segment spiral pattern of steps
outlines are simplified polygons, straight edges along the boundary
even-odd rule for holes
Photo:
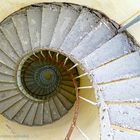
[[[67,60],[67,66],[62,62],[68,57],[62,56],[64,55],[59,54],[59,59],[55,59],[58,54],[55,52],[51,52],[46,50],[43,50],[32,53],[34,54],[29,54],[23,58],[17,70],[17,80],[14,75],[10,75],[4,74],[3,75],[1,83],[3,87],[0,92],[1,92],[0,96],[1,112],[5,116],[20,123],[28,125],[41,125],[49,123],[59,119],[68,112],[68,110],[72,107],[74,103],[76,98],[75,87],[73,81],[73,77],[78,76],[78,72],[75,68],[70,71],[67,70],[74,65],[72,61]],[[80,81],[77,81],[78,86]]]
[[[132,134],[128,132],[122,132],[116,129],[112,128],[113,125],[128,129],[139,131],[140,129],[140,109],[138,103],[140,100],[140,54],[139,47],[127,33],[117,33],[119,26],[102,14],[97,11],[89,9],[85,7],[69,4],[39,4],[37,5],[29,6],[11,15],[0,24],[0,108],[0,113],[7,117],[9,119],[25,125],[41,125],[51,123],[61,118],[65,114],[66,114],[73,105],[76,99],[76,91],[73,81],[74,77],[80,77],[78,73],[77,67],[84,69],[85,73],[83,76],[88,75],[93,82],[93,87],[96,91],[96,97],[100,113],[101,137],[102,140],[131,140],[139,140],[140,136]],[[79,79],[75,78],[78,86],[80,87]]]

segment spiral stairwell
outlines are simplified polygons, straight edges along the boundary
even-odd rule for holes
[[[26,7],[14,13],[4,20],[0,25],[0,109],[0,113],[8,119],[21,124],[34,127],[43,125],[52,124],[66,115],[72,107],[75,107],[75,112],[72,123],[65,136],[64,133],[64,140],[69,140],[71,137],[75,127],[81,132],[85,140],[86,139],[94,139],[94,136],[90,138],[76,125],[78,118],[79,105],[81,100],[98,107],[99,111],[101,140],[131,140],[140,140],[140,135],[130,133],[127,129],[135,131],[140,131],[140,111],[139,104],[140,98],[139,94],[140,86],[140,52],[139,47],[131,36],[126,32],[118,33],[119,25],[114,22],[98,11],[85,7],[72,4],[52,3],[49,4],[37,4]],[[79,95],[79,92],[87,89],[95,89],[95,93],[96,101],[94,102]],[[80,79],[87,76],[91,85],[86,86],[81,86]],[[124,128],[123,132],[119,131],[119,127]]]

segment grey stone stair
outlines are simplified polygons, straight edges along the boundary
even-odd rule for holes
[[[60,11],[60,7],[55,5],[45,5],[43,6],[42,15],[42,20],[41,35],[41,47],[44,48],[48,48],[50,44],[54,31],[55,27],[57,23]]]
[[[4,22],[1,26],[2,27],[0,27],[3,33],[11,45],[15,50],[17,53],[19,57],[23,56],[24,52],[23,47],[20,41],[15,27],[12,21],[12,19],[8,19],[8,22],[7,20],[8,23]]]
[[[30,7],[32,8],[27,9],[27,16],[29,31],[31,41],[32,49],[38,48],[40,47],[41,31],[41,25],[42,13],[42,9],[39,7]]]
[[[15,83],[2,83],[1,82],[0,87],[1,85],[0,92],[3,91],[8,91],[12,89],[17,89],[17,87]]]
[[[3,113],[4,112],[16,103],[20,101],[23,97],[19,94],[18,94],[14,96],[13,96],[10,98],[8,98],[0,102],[0,113]]]
[[[47,123],[51,123],[53,120],[50,107],[49,102],[45,102],[44,105],[44,110],[43,108],[44,112],[44,118],[43,122],[47,124]]]
[[[23,106],[27,103],[28,99],[26,98],[22,98],[12,106],[2,114],[6,115],[9,119],[13,119]]]
[[[31,106],[32,108],[33,102],[29,100],[28,101],[21,109],[16,115],[13,119],[14,120],[22,124],[23,123],[24,125],[24,121],[27,115],[30,110]]]
[[[0,73],[6,75],[15,76],[15,72],[12,68],[11,70],[11,67],[5,64],[0,61]]]
[[[73,81],[69,81],[71,80],[67,81],[64,80],[60,83],[67,86],[74,87]]]
[[[61,89],[62,89],[68,92],[73,95],[76,95],[74,94],[75,92],[75,88],[70,86],[64,85],[65,84],[61,85],[60,84]]]
[[[65,107],[56,95],[55,97],[54,95],[53,99],[55,103],[60,114],[62,116],[67,113],[67,109]]]
[[[125,56],[117,60],[98,68],[97,69],[93,71],[92,75],[94,79],[97,83],[104,83],[113,81],[127,78],[135,77],[140,75],[140,70],[139,72],[140,64],[140,58],[139,51],[137,52],[135,52]]]
[[[28,52],[38,48],[42,49],[46,48],[64,52],[69,57],[75,58],[77,62],[84,66],[85,72],[89,72],[97,90],[97,97],[102,97],[99,101],[99,106],[102,140],[139,140],[140,136],[125,132],[119,131],[111,128],[113,125],[136,131],[140,131],[140,108],[138,103],[140,100],[139,94],[140,88],[140,54],[139,50],[135,48],[135,45],[130,37],[125,33],[117,33],[117,28],[105,17],[101,15],[96,11],[94,12],[88,9],[88,8],[64,4],[60,5],[54,4],[41,4],[43,5],[31,6],[13,14],[12,18],[10,17],[0,24],[0,113],[10,119],[25,125],[34,126],[52,123],[53,122],[61,118],[73,105],[76,100],[75,89],[72,80],[67,71],[61,68],[62,67],[58,63],[57,67],[62,75],[60,86],[57,90],[57,93],[41,102],[36,100],[31,99],[19,92],[19,88],[17,86],[17,78],[16,74],[20,59]],[[39,93],[43,95],[44,92],[47,93],[47,89],[43,90],[41,88],[35,87],[34,83],[33,72],[37,67],[46,65],[46,59],[42,65],[32,64],[34,65],[25,76],[25,80],[31,91],[32,88],[34,93]],[[74,64],[69,59],[66,64],[67,69],[71,68]],[[67,56],[60,56],[59,54],[58,61],[63,62]],[[45,56],[50,62],[50,57],[49,53],[41,55],[42,55],[41,59]],[[52,57],[56,60],[56,53],[51,51]],[[38,60],[38,58],[34,55],[31,59]],[[70,71],[74,74],[77,73],[75,69]],[[111,134],[109,133],[113,131],[113,139]]]
[[[84,58],[89,55],[89,54],[94,52],[95,50],[101,46],[106,42],[112,38],[116,33],[116,28],[112,29],[112,25],[107,21],[104,19],[105,20],[101,20],[96,27],[93,28],[91,32],[89,32],[89,34],[81,41],[77,47],[74,47],[76,48],[72,50],[71,55],[78,60],[80,60]]]
[[[53,98],[50,98],[49,102],[51,113],[52,119],[53,121],[57,120],[61,117],[59,113],[55,103],[54,104]]]
[[[71,102],[73,103],[75,100],[75,96],[67,91],[61,88],[60,90],[59,88],[59,93],[60,93]]]
[[[67,110],[71,108],[72,107],[72,103],[64,96],[62,94],[58,93],[57,96],[62,103],[64,105]]]
[[[28,24],[26,10],[21,11],[20,13],[13,16],[12,19],[16,29],[21,43],[23,47],[24,52],[29,52],[32,48],[30,40],[30,38]]]
[[[89,55],[82,60],[82,64],[86,66],[85,67],[89,70],[95,69],[96,68],[111,61],[120,57],[127,54],[132,52],[134,49],[131,45],[126,35],[124,34],[119,34],[117,35],[110,40],[99,48],[94,51]]]
[[[140,92],[139,94],[140,88],[140,77],[136,77],[136,78],[129,79],[121,81],[116,82],[103,85],[100,85],[99,87],[101,91],[101,93],[103,96],[105,101],[114,102],[139,102],[140,100]]]
[[[98,25],[99,19],[96,15],[92,14],[87,10],[89,9],[83,9],[80,14],[78,18],[73,26],[71,30],[65,39],[60,49],[67,53],[70,53],[81,41],[86,35],[88,35],[89,32]]]
[[[33,125],[36,113],[38,105],[37,101],[36,103],[33,103],[26,116],[23,123],[30,126]]]
[[[123,131],[119,131],[115,130],[113,131],[114,133],[114,140],[139,140],[140,139],[140,135],[138,134],[139,135],[131,133],[130,133]]]
[[[50,49],[51,48],[57,49],[60,48],[60,47],[68,33],[69,33],[71,29],[79,15],[79,12],[77,10],[70,6],[66,5],[64,5],[61,9],[57,24],[56,25],[53,35],[52,40],[50,45]]]
[[[140,114],[140,107],[137,105],[126,105],[124,104],[120,105],[114,104],[116,105],[109,105],[109,112],[111,124],[119,126],[126,128],[134,129],[135,130],[140,130],[140,120],[139,122]]]
[[[34,125],[42,125],[43,123],[43,117],[44,109],[43,111],[44,107],[44,104],[43,103],[39,103],[38,106],[34,120]]]
[[[1,45],[0,50],[2,51],[9,57],[13,60],[14,60],[14,62],[19,60],[19,57],[15,50],[10,44],[5,37],[1,31],[0,32],[0,47]]]
[[[7,75],[0,73],[0,83],[15,83],[15,77]]]
[[[2,101],[6,99],[8,99],[12,97],[17,95],[18,94],[19,94],[17,90],[18,89],[15,89],[11,90],[13,89],[10,90],[6,91],[8,90],[4,91],[0,91],[0,101]]]
[[[2,51],[0,50],[1,63],[10,68],[11,69],[15,70],[16,64],[14,63],[16,62],[12,60],[14,59],[12,59],[6,54]]]

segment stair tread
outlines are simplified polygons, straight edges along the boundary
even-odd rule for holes
[[[85,7],[81,12],[78,18],[73,26],[71,30],[65,39],[61,47],[61,50],[65,51],[66,53],[70,53],[81,41],[95,26],[97,26],[99,19],[97,16],[92,13],[90,13]]]
[[[0,113],[2,113],[7,110],[7,109],[13,105],[21,99],[22,99],[22,96],[19,94],[17,94],[17,95],[7,99],[0,102]]]
[[[93,52],[98,48],[109,40],[115,35],[116,31],[117,30],[113,30],[110,26],[111,26],[110,23],[108,23],[105,19],[104,21],[100,21],[100,23],[90,32],[89,33],[79,44],[76,48],[72,50],[71,55],[75,57],[78,60],[80,60],[84,58],[89,55],[89,54]]]
[[[103,96],[105,101],[122,102],[126,101],[129,102],[127,101],[134,102],[139,102],[140,100],[140,93],[139,95],[140,87],[140,77],[136,77],[138,78],[134,78],[121,81],[117,82],[104,85],[99,86],[100,90],[101,88],[101,93]]]
[[[76,96],[73,95],[75,94],[72,94],[61,88],[60,90],[59,88],[59,93],[66,97],[67,99],[73,103],[75,101],[76,97]]]
[[[90,70],[93,69],[94,69],[99,66],[111,61],[118,58],[131,52],[134,49],[131,46],[127,37],[125,34],[119,34],[117,35],[109,41],[103,45],[98,49],[94,51],[89,55],[85,58],[83,60],[83,66],[84,64],[86,68]]]
[[[20,41],[15,27],[12,21],[12,19],[11,19],[7,22],[2,24],[1,27],[0,27],[3,33],[8,40],[11,45],[17,53],[18,55],[18,56],[22,57],[24,53],[23,54],[24,51]]]
[[[10,66],[7,66],[0,62],[0,73],[8,75],[10,75],[14,76],[15,75],[15,71],[10,68],[8,67]],[[1,61],[1,60],[0,59],[0,61]]]
[[[74,87],[74,84],[72,80],[67,81],[63,80],[62,79],[61,83],[68,86],[73,87]]]
[[[33,125],[34,120],[36,113],[38,105],[38,103],[36,102],[34,102],[29,111],[27,115],[26,114],[26,118],[25,118],[23,123],[27,125],[31,125],[29,126]]]
[[[66,6],[62,6],[58,20],[57,24],[56,25],[52,39],[50,46],[52,48],[58,49],[60,47],[64,40],[67,35],[71,29],[77,18],[78,18],[79,12],[78,12],[71,7],[72,6],[68,6],[64,5]]]
[[[95,69],[92,73],[92,77],[93,76],[95,82],[98,83],[103,83],[110,82],[116,80],[122,79],[129,78],[140,75],[140,70],[139,72],[140,64],[140,57],[139,52],[140,54],[139,50],[138,52],[135,52],[125,56],[110,63],[98,68],[99,69]]]
[[[12,19],[18,34],[20,40],[22,44],[24,52],[27,52],[32,49],[30,40],[29,31],[27,17],[25,9],[24,11],[20,12],[20,13],[13,16]]]
[[[54,120],[52,120],[51,112],[49,104],[49,102],[45,102],[44,105],[44,121],[42,121],[46,124],[50,123]]]
[[[68,111],[72,106],[73,104],[63,95],[59,93],[57,93],[57,96],[59,99],[63,104]]]
[[[4,100],[17,95],[18,94],[19,94],[17,90],[18,89],[14,89],[14,90],[5,91],[1,92],[0,90],[0,102]]]
[[[137,105],[129,105],[123,104],[125,105],[120,105],[114,104],[116,105],[109,105],[109,113],[111,124],[119,126],[126,128],[128,128],[136,130],[140,130],[140,120],[139,122],[140,114],[140,107]]]
[[[140,139],[140,135],[135,134],[126,132],[124,130],[123,132],[121,131],[113,130],[114,136],[114,140],[139,140]]]
[[[3,82],[8,82],[6,83],[10,82],[8,83],[12,82],[15,83],[16,81],[15,77],[7,75],[0,73],[0,83]]]
[[[49,102],[50,106],[51,113],[53,121],[58,120],[60,117],[60,115],[56,106],[53,100],[53,98],[50,98]]]
[[[27,98],[22,98],[21,100],[12,106],[2,114],[6,115],[9,119],[11,119],[19,112],[17,111],[21,111],[20,110],[25,104],[28,100]]]
[[[55,5],[45,5],[44,7],[43,5],[42,17],[42,21],[41,36],[41,47],[45,48],[49,47],[53,34],[58,18],[60,11],[60,7]]]
[[[41,30],[42,11],[41,7],[30,7],[27,11],[27,16],[29,31],[30,37],[32,48],[32,49],[39,48],[40,46]]]
[[[58,111],[60,114],[62,116],[67,113],[67,110],[61,102],[57,96],[54,96],[53,98],[56,106],[57,106]]]
[[[43,103],[39,103],[38,106],[36,114],[34,121],[34,123],[32,124],[37,125],[42,125],[43,123]]]
[[[32,105],[34,103],[32,101],[28,100],[28,101],[23,107],[16,115],[14,118],[14,120],[20,123],[21,123],[25,124],[23,122]]]
[[[68,85],[66,85],[62,84],[64,85],[60,85],[60,89],[61,88],[70,93],[71,94],[75,94],[75,87],[74,86],[72,87]]]
[[[11,89],[9,90],[13,89],[17,88],[17,87],[15,83],[1,83],[0,86],[1,84],[0,92],[6,90]]]
[[[15,70],[16,66],[15,62],[8,57],[4,52],[0,50],[0,63],[1,61],[3,65],[4,64],[6,66],[7,66],[12,69]]]
[[[18,55],[14,49],[7,40],[1,31],[0,32],[0,47],[1,45],[0,49],[4,52],[6,53],[4,54],[6,54],[12,59],[16,61],[20,60],[19,59],[19,56]]]

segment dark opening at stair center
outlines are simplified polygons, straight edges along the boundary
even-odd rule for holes
[[[75,64],[69,59],[66,66],[65,64],[64,66],[64,62],[66,58],[64,55],[61,54],[60,53],[57,61],[56,57],[57,53],[51,51],[51,53],[47,50],[42,50],[35,53],[32,53],[26,60],[22,65],[21,70],[21,76],[20,74],[21,79],[21,83],[25,91],[27,96],[37,100],[43,100],[41,101],[47,100],[52,96],[61,90],[61,88],[63,88],[69,86],[74,89],[74,86],[72,76],[77,76],[78,74],[77,68],[75,68],[71,71],[69,73],[68,69]],[[71,83],[69,84],[71,85],[66,85],[67,82]]]

